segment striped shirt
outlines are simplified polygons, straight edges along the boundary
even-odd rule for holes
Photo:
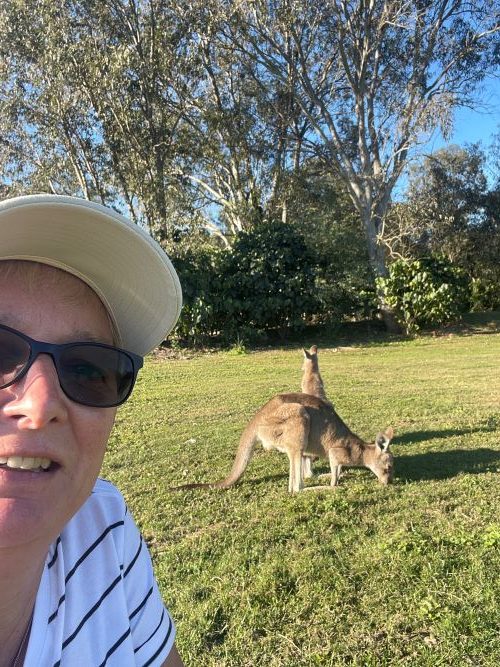
[[[175,627],[163,603],[155,580],[148,550],[118,490],[108,482],[98,479],[91,495],[49,549],[36,600],[32,627],[24,667],[135,667],[158,666],[163,663],[174,643]]]

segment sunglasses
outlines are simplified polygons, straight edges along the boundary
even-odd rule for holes
[[[143,358],[130,352],[105,344],[90,342],[74,342],[63,344],[53,344],[37,341],[18,331],[0,324],[0,389],[10,386],[25,375],[39,354],[47,354],[52,357],[62,391],[73,401],[86,406],[104,408],[118,406],[127,400],[131,393],[139,370],[143,365]]]

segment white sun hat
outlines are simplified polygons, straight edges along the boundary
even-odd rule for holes
[[[34,261],[54,266],[78,277],[92,288],[99,297],[108,311],[122,347],[142,356],[149,352],[163,341],[177,321],[182,303],[182,294],[179,280],[171,261],[161,247],[143,230],[113,210],[96,203],[78,198],[59,195],[40,194],[18,197],[0,201],[0,260],[15,259]]]

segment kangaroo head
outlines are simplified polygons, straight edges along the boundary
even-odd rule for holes
[[[303,348],[304,357],[303,370],[305,370],[309,364],[312,365],[313,370],[317,370],[318,366],[317,350],[317,346],[314,345],[310,347],[309,351]]]
[[[394,465],[393,460],[393,456],[389,449],[389,446],[394,434],[392,427],[389,427],[386,431],[378,434],[375,440],[374,447],[374,459],[370,467],[381,483],[386,485],[392,482]]]

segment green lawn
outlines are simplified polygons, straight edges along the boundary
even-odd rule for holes
[[[384,489],[367,470],[348,470],[338,489],[290,496],[287,491],[288,466],[286,456],[257,449],[241,483],[227,491],[199,490],[169,493],[169,485],[221,479],[228,472],[242,429],[257,408],[276,393],[300,388],[302,353],[299,345],[241,354],[223,352],[182,358],[148,358],[133,399],[121,409],[106,458],[104,474],[119,486],[150,545],[162,593],[177,624],[179,649],[187,667],[289,667],[339,665],[379,666],[386,665],[500,665],[500,474],[500,327],[476,317],[460,332],[414,340],[386,340],[382,336],[349,346],[348,338],[304,339],[303,344],[321,343],[319,361],[327,392],[343,419],[361,436],[372,440],[378,431],[390,425],[394,426],[395,484]],[[316,471],[327,472],[326,462],[317,462]]]

